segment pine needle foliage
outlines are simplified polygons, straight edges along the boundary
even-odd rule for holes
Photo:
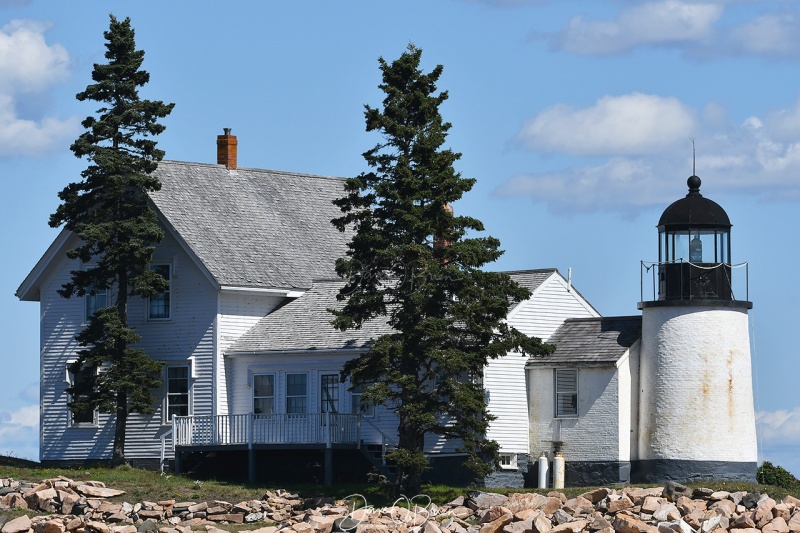
[[[83,377],[68,388],[73,413],[96,409],[116,415],[112,463],[124,463],[125,429],[129,412],[150,413],[155,400],[151,391],[160,385],[161,366],[142,351],[132,347],[140,338],[128,324],[128,296],[149,297],[166,290],[169,282],[150,268],[154,248],[164,235],[146,194],[160,189],[160,182],[153,173],[164,154],[152,138],[166,129],[157,121],[170,114],[174,104],[140,99],[138,92],[149,80],[149,73],[141,69],[145,51],[136,49],[134,31],[128,18],[120,22],[111,14],[109,30],[104,32],[107,64],[94,64],[91,84],[75,96],[78,100],[100,102],[97,116],[90,116],[81,123],[85,129],[71,147],[75,156],[89,160],[89,166],[81,173],[82,179],[66,186],[58,195],[62,202],[50,219],[50,225],[72,231],[80,240],[80,244],[66,253],[70,259],[79,259],[85,268],[71,272],[71,280],[58,292],[62,297],[83,296],[94,291],[107,290],[113,297],[112,305],[95,313],[84,330],[76,337],[82,348],[70,371]]]
[[[399,445],[389,456],[398,466],[397,489],[408,494],[419,489],[422,473],[430,466],[422,451],[427,433],[462,441],[468,467],[479,477],[492,472],[498,465],[498,444],[486,438],[488,423],[493,419],[486,406],[481,372],[489,360],[516,351],[522,356],[548,354],[550,347],[517,331],[504,321],[510,306],[531,296],[506,274],[481,270],[502,255],[499,240],[490,236],[471,236],[485,229],[478,219],[454,215],[449,207],[473,187],[475,180],[462,177],[453,166],[461,155],[443,147],[451,124],[443,120],[439,109],[448,97],[447,91],[438,92],[436,84],[444,68],[440,64],[427,74],[420,69],[421,50],[412,45],[393,63],[379,59],[383,82],[378,86],[386,95],[381,109],[365,106],[366,131],[380,133],[384,140],[362,155],[371,170],[346,181],[344,197],[334,202],[344,214],[331,222],[340,230],[355,229],[346,257],[336,261],[336,272],[348,281],[337,297],[345,305],[334,311],[334,325],[341,330],[360,327],[369,320],[386,320],[395,332],[376,338],[367,352],[345,363],[341,378],[364,388],[364,403],[387,406],[397,413]]]

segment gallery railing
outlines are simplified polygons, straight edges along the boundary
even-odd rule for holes
[[[640,285],[641,301],[703,300],[749,301],[749,264],[745,262],[740,264],[714,263],[693,263],[682,259],[676,261],[659,263],[642,261],[640,271]],[[647,285],[651,285],[651,290],[647,290]]]

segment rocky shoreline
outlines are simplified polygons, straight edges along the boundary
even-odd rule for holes
[[[339,501],[328,498],[303,499],[285,491],[268,491],[258,499],[233,503],[218,501],[197,502],[168,500],[158,502],[118,503],[107,500],[125,494],[96,481],[77,481],[61,477],[34,483],[0,477],[0,533],[188,533],[199,530],[211,533],[223,533],[220,524],[243,524],[236,529],[256,533],[331,533],[337,531],[362,533],[563,533],[800,533],[800,499],[788,496],[778,503],[766,494],[691,489],[672,483],[660,488],[600,488],[570,499],[558,491],[547,494],[517,493],[506,495],[473,491],[443,506],[437,506],[421,496],[383,508],[374,508],[358,496]],[[6,511],[13,508],[26,509],[42,514],[9,519]]]

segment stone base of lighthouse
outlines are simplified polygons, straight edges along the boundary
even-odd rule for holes
[[[753,305],[749,302],[737,301],[702,300],[698,301],[659,301],[642,303],[642,327],[638,435],[638,460],[633,463],[632,479],[655,482],[671,480],[684,481],[707,479],[730,480],[755,480],[757,453],[755,418],[753,399],[749,332],[747,311]]]

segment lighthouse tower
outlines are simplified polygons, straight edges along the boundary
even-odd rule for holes
[[[639,461],[635,462],[633,476],[641,481],[754,480],[757,466],[757,449],[752,384],[748,314],[753,304],[747,300],[746,279],[741,291],[733,276],[746,276],[745,271],[731,265],[731,223],[723,208],[700,194],[701,179],[693,175],[688,179],[689,193],[666,208],[658,223],[659,260],[653,271],[654,299],[638,303],[642,313],[638,439]]]

